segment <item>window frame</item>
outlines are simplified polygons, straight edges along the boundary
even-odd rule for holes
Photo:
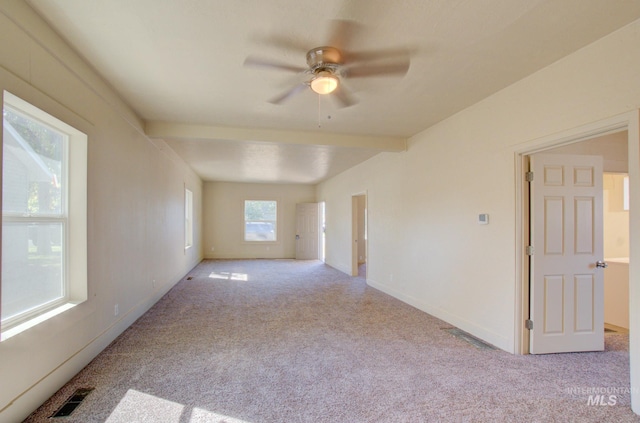
[[[279,243],[279,206],[279,200],[275,199],[244,199],[243,204],[242,211],[243,209],[242,222],[242,242],[250,244],[275,244]],[[246,210],[248,202],[266,202],[275,203],[275,220],[260,220],[260,222],[271,222],[275,225],[274,234],[274,239],[266,239],[262,240],[258,239],[247,239],[247,227]],[[254,222],[257,220],[249,220],[249,222]]]
[[[87,300],[88,296],[87,265],[87,162],[88,139],[86,134],[30,103],[6,91],[3,91],[2,106],[22,116],[62,134],[66,140],[64,150],[62,154],[66,164],[62,166],[61,180],[64,188],[61,192],[61,207],[59,213],[36,215],[5,212],[3,207],[2,224],[15,222],[28,223],[62,223],[61,248],[62,260],[61,281],[62,297],[28,308],[19,313],[0,321],[0,341],[6,340]],[[4,117],[1,127],[4,134]],[[4,160],[0,164],[4,166]]]

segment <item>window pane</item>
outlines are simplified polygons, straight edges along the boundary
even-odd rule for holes
[[[58,299],[64,296],[62,245],[64,227],[62,223],[25,223],[5,222],[2,226],[2,276],[1,311],[3,320]]]
[[[251,201],[247,200],[249,201],[245,201],[245,221],[253,220],[254,221],[276,221],[276,201]]]
[[[245,221],[245,241],[276,241],[276,226],[275,222],[267,222]]]
[[[277,241],[277,201],[268,201],[246,200],[245,205],[244,217],[245,223],[245,241]]]
[[[63,211],[63,197],[61,188],[63,181],[62,162],[64,151],[66,136],[47,127],[35,120],[27,118],[5,107],[4,111],[3,138],[3,212],[7,214],[32,215],[60,215]]]

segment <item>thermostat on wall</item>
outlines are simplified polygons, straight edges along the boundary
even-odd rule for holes
[[[478,215],[478,224],[482,224],[485,225],[489,223],[489,215],[485,213]]]

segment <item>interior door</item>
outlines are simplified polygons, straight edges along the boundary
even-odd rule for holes
[[[530,157],[530,168],[533,172],[533,180],[530,185],[531,205],[531,243],[533,250],[531,257],[530,296],[530,317],[533,327],[530,332],[530,350],[532,354],[584,351],[600,351],[604,349],[604,316],[603,263],[597,263],[603,260],[603,220],[602,157],[546,154],[536,154]]]
[[[318,203],[300,203],[296,205],[296,259],[302,260],[309,259],[318,259],[319,233],[319,207]]]

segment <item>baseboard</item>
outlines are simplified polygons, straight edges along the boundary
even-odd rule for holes
[[[54,394],[90,362],[137,319],[133,313],[128,313],[104,331],[44,377],[28,390],[13,401],[0,415],[0,422],[15,422],[23,420]]]
[[[510,339],[478,325],[466,319],[439,308],[426,303],[418,299],[404,294],[386,285],[378,283],[372,279],[367,279],[368,285],[404,302],[420,310],[446,322],[496,347],[513,354],[514,352],[513,345],[513,341]]]
[[[12,401],[0,414],[0,423],[10,423],[22,421],[53,395],[88,364],[112,342],[154,305],[172,288],[202,260],[199,259],[194,266],[190,267],[188,272],[180,277],[174,279],[174,282],[160,287],[125,313],[121,313],[120,318],[63,362],[49,373],[45,375],[36,383],[26,391]]]

